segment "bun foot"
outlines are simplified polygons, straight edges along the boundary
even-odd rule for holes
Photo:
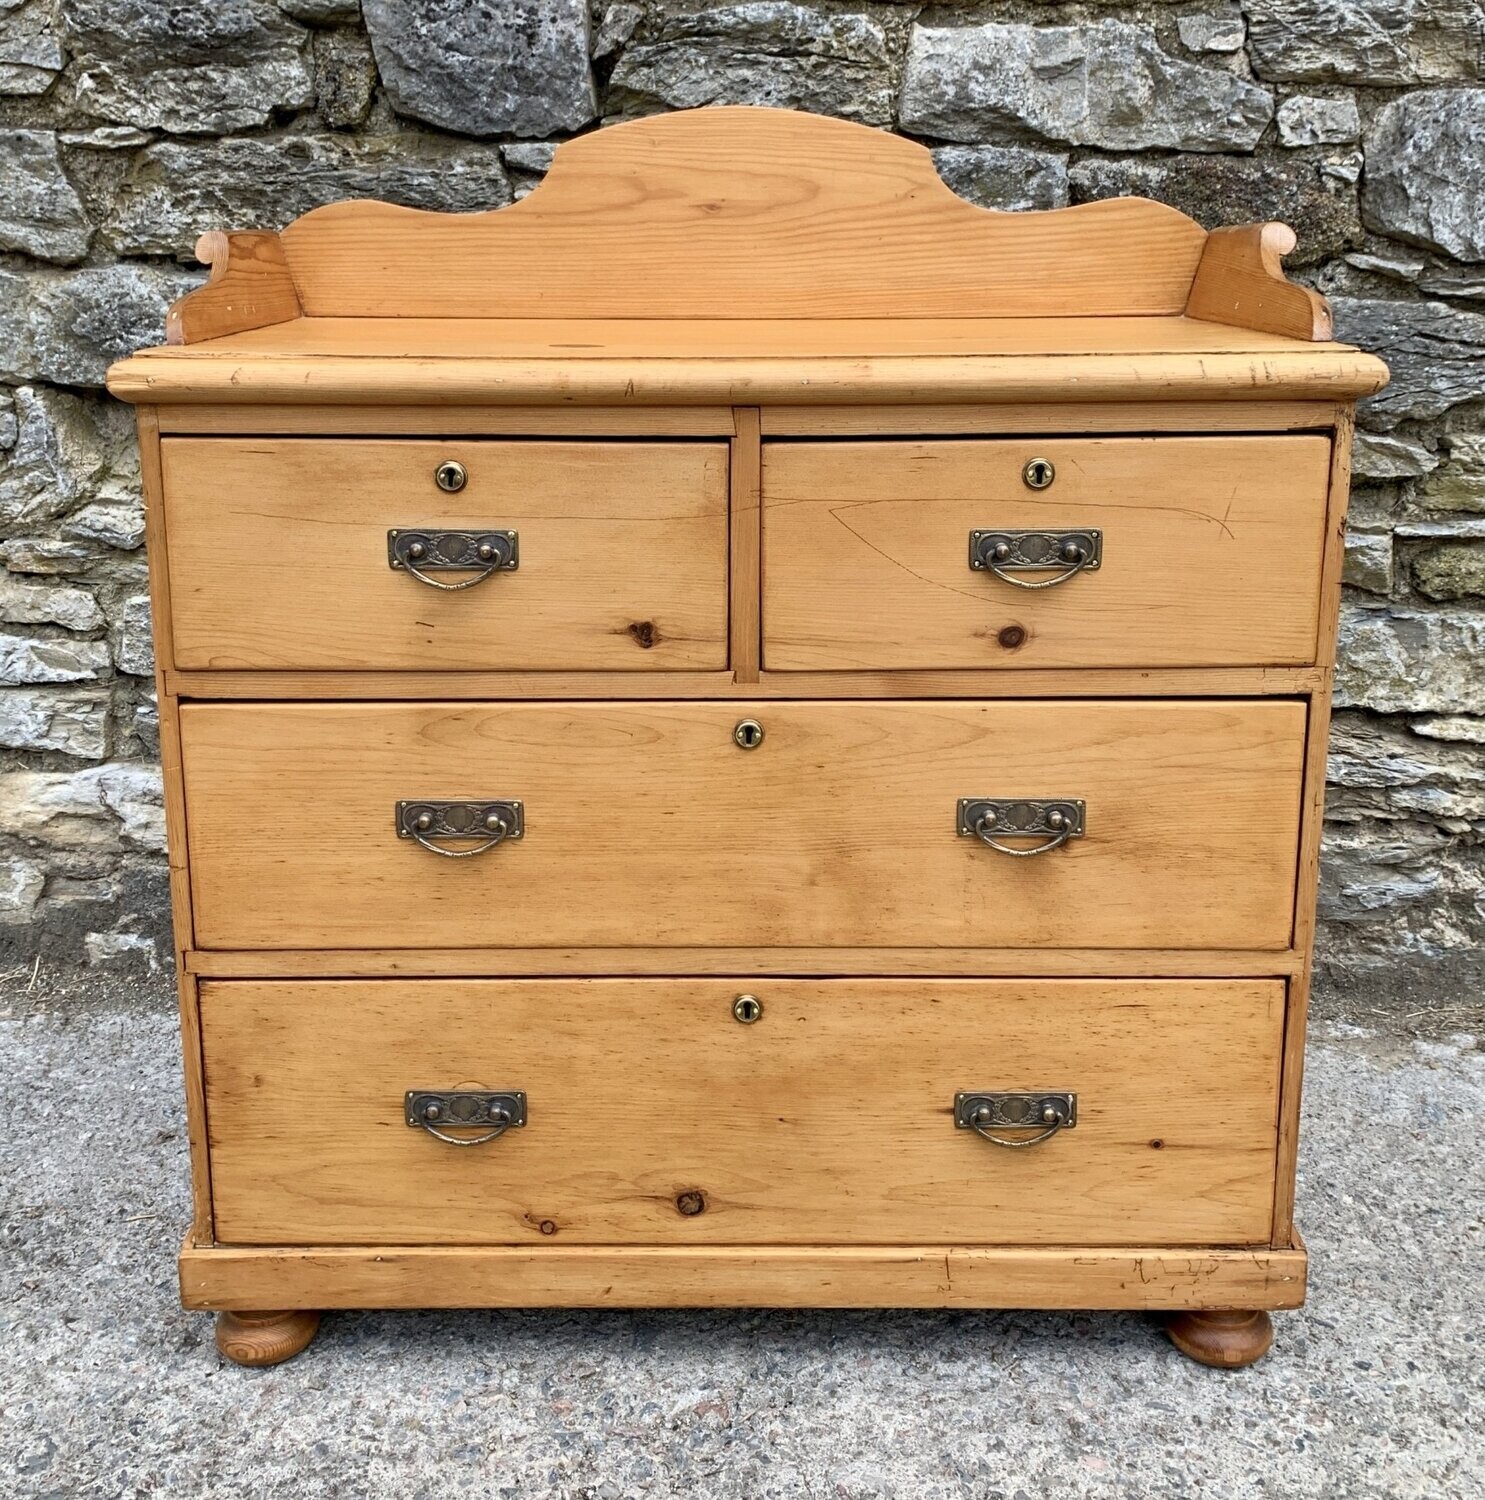
[[[1269,1351],[1273,1338],[1273,1326],[1268,1312],[1260,1310],[1244,1311],[1199,1310],[1175,1313],[1167,1319],[1166,1330],[1175,1347],[1197,1363],[1220,1368],[1240,1368],[1257,1362]]]
[[[248,1367],[267,1367],[286,1361],[305,1349],[317,1333],[321,1314],[316,1311],[222,1311],[217,1314],[215,1336],[217,1348],[227,1359]]]

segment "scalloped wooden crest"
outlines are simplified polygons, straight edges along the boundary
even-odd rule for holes
[[[530,196],[506,208],[450,215],[359,199],[314,209],[281,232],[204,236],[200,252],[214,264],[211,282],[171,310],[171,341],[189,342],[290,317],[567,318],[956,318],[1182,314],[1259,328],[1275,316],[1297,337],[1317,338],[1316,296],[1282,278],[1283,226],[1256,226],[1209,235],[1178,210],[1140,198],[1112,199],[1051,211],[1009,213],[979,208],[956,196],[941,180],[926,147],[886,132],[822,116],[753,107],[719,107],[654,116],[599,130],[558,147],[550,172]]]

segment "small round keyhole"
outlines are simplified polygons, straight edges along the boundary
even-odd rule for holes
[[[765,734],[763,727],[758,721],[751,719],[744,719],[735,726],[733,737],[736,744],[744,750],[755,750],[763,741]]]
[[[763,1004],[754,995],[743,994],[736,997],[732,1007],[732,1013],[736,1021],[745,1025],[755,1024],[763,1015]]]
[[[1043,458],[1033,458],[1023,467],[1023,480],[1027,487],[1036,490],[1041,490],[1050,486],[1055,478],[1055,467],[1052,462]]]
[[[465,487],[469,475],[464,465],[456,461],[449,460],[439,464],[435,470],[434,479],[439,488],[448,493],[457,493]]]

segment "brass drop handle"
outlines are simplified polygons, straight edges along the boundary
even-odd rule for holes
[[[430,528],[390,529],[387,534],[388,564],[392,570],[406,572],[428,587],[447,592],[463,591],[475,586],[498,572],[519,570],[519,538],[517,532],[503,529],[453,530]],[[457,582],[445,582],[431,575],[441,572],[468,572],[472,575]]]
[[[1076,1126],[1077,1094],[1072,1092],[1038,1091],[1033,1093],[1013,1092],[962,1092],[956,1095],[954,1109],[956,1128],[972,1130],[990,1143],[1009,1149],[1026,1149],[1044,1142],[1060,1131]],[[1008,1129],[1036,1129],[1035,1134],[1009,1138],[995,1132]]]
[[[1061,585],[1083,571],[1095,571],[1101,566],[1102,532],[1091,527],[1062,532],[1031,530],[978,530],[970,532],[969,565],[973,571],[988,571],[1003,582],[1024,590],[1038,591]],[[1053,576],[1033,581],[1016,574],[1053,572]]]
[[[1083,800],[1070,798],[1044,800],[969,798],[958,802],[958,834],[963,837],[973,837],[997,852],[1016,858],[1032,857],[1045,854],[1084,834],[1086,825],[1086,808]],[[1027,847],[1018,847],[1001,841],[1008,837],[1033,837],[1041,839],[1040,843]]]
[[[398,838],[410,839],[431,852],[445,858],[462,859],[485,853],[508,840],[518,840],[524,837],[524,807],[518,800],[399,800],[394,808]],[[446,848],[436,840],[472,840],[480,840],[471,847]]]
[[[409,1090],[404,1097],[404,1116],[407,1127],[421,1129],[444,1143],[458,1147],[477,1146],[496,1139],[512,1128],[524,1128],[527,1118],[526,1097],[523,1091],[449,1091]],[[450,1128],[476,1128],[482,1133],[462,1136],[448,1133]]]
[[[999,852],[1014,857],[1032,857],[1050,852],[1066,843],[1074,834],[1074,823],[1059,811],[1053,810],[1047,818],[1049,836],[1046,842],[1026,848],[1018,848],[999,842],[993,835],[995,825],[989,818],[982,816],[974,824],[975,835],[986,846]]]

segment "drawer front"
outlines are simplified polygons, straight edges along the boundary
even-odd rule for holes
[[[184,705],[181,724],[197,945],[210,948],[845,946],[1284,948],[1290,939],[1305,711],[1299,702],[875,702]],[[1031,858],[984,845],[975,828],[1009,850],[1061,841],[1048,824],[1036,839],[997,833],[1000,821],[978,817],[961,833],[961,799],[1081,801],[1084,832]],[[517,801],[524,830],[468,858],[439,857],[480,847],[487,815],[512,823]],[[750,716],[764,731],[756,749],[739,749],[733,727]],[[426,848],[396,815],[427,816]],[[439,834],[463,825],[482,837],[447,841]]]
[[[250,1243],[874,1243],[1238,1245],[1270,1237],[1283,986],[1279,981],[1017,981],[427,981],[203,983],[200,996],[216,1231],[220,1241]],[[524,1093],[526,1123],[464,1150],[406,1123],[406,1093],[463,1086]],[[957,1093],[1043,1091],[1076,1093],[1075,1124],[1026,1149],[1005,1149],[954,1123]],[[763,1014],[749,1026],[732,1018],[740,987],[757,995]],[[1034,1130],[993,1129],[1002,1139],[1027,1140]],[[454,1139],[485,1132],[444,1127]]]
[[[1305,664],[1315,659],[1330,444],[1321,436],[768,443],[763,458],[763,663],[770,670],[1135,667]],[[1040,460],[1051,466],[1031,476],[1052,481],[1040,490],[1027,486],[1023,471]],[[988,533],[978,547],[971,567],[972,532]]]
[[[721,443],[168,438],[161,442],[175,662],[180,668],[723,670],[727,663],[727,447]],[[389,532],[414,535],[416,572],[390,565]],[[481,563],[479,549],[495,533],[515,533],[513,558],[497,549]],[[437,564],[463,561],[479,566],[445,569]]]

